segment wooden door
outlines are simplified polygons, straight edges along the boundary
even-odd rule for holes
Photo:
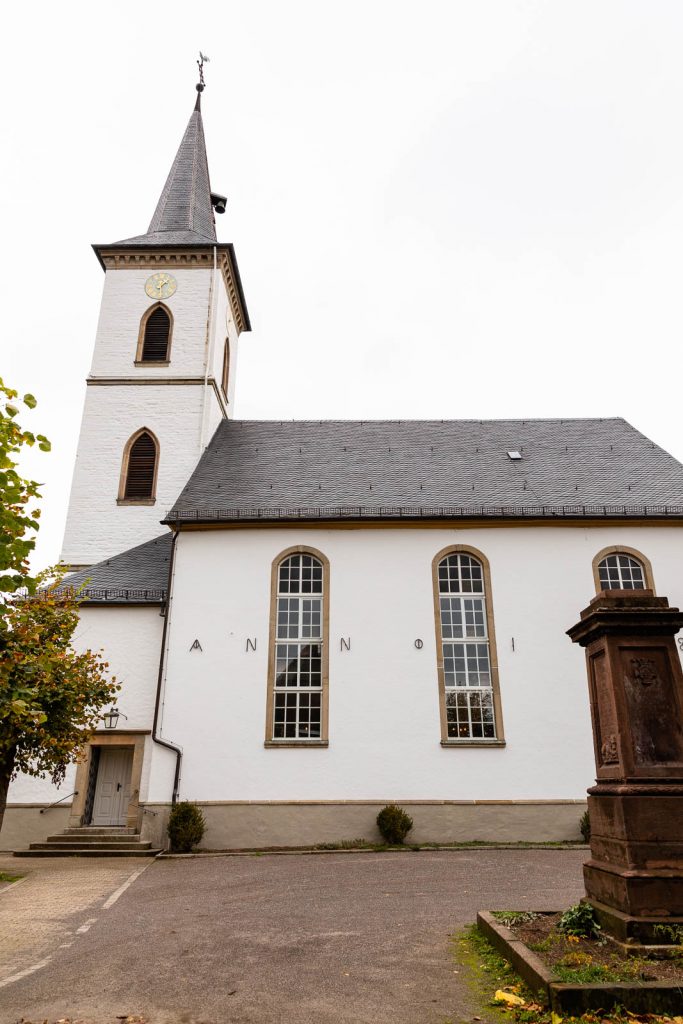
[[[92,826],[125,826],[127,822],[127,815],[130,798],[130,784],[133,754],[133,749],[124,747],[101,747],[91,822]]]

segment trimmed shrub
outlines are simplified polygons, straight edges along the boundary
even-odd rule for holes
[[[585,843],[589,844],[591,839],[591,825],[588,811],[586,810],[581,817],[579,824],[580,831]]]
[[[413,819],[399,806],[392,804],[384,807],[377,816],[377,825],[380,832],[387,843],[391,845],[397,845],[403,843],[408,833],[413,828]]]
[[[178,803],[172,808],[167,828],[172,852],[188,853],[200,843],[205,833],[206,825],[203,813],[196,803],[184,801]]]

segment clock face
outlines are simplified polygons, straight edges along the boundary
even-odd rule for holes
[[[158,299],[167,298],[173,295],[177,288],[177,281],[172,275],[162,272],[154,274],[148,278],[145,284],[145,292],[151,298]]]

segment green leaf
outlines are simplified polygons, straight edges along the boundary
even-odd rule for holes
[[[32,394],[28,393],[23,396],[23,401],[26,406],[31,409],[35,408],[37,404],[36,398]]]

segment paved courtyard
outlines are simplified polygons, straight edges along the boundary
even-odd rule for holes
[[[534,850],[477,851],[192,858],[149,862],[136,859],[1,860],[0,869],[28,874],[25,880],[0,893],[0,1022],[76,1019],[92,1024],[114,1024],[118,1015],[139,1014],[152,1024],[312,1024],[399,1024],[442,1024],[467,1020],[478,1013],[471,990],[453,957],[450,935],[474,919],[477,909],[552,908],[575,902],[582,894],[581,866],[586,851]]]

